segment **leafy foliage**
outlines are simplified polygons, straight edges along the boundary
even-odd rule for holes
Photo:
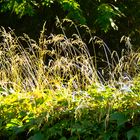
[[[139,17],[139,13],[140,5],[139,0],[128,0],[130,1],[122,0],[123,1],[115,0],[93,0],[95,1],[90,0],[84,1],[86,0],[44,0],[40,1],[34,0],[29,1],[27,0],[12,0],[8,1],[2,0],[0,2],[0,10],[2,15],[7,15],[5,22],[1,20],[1,22],[9,27],[10,26],[21,32],[21,30],[37,38],[36,35],[41,29],[43,22],[46,21],[50,24],[48,27],[48,32],[52,32],[58,33],[54,25],[55,19],[57,15],[60,19],[66,18],[70,19],[77,23],[84,24],[88,25],[92,31],[94,33],[98,36],[105,40],[108,45],[112,50],[116,50],[121,52],[122,48],[125,48],[123,44],[120,48],[120,44],[120,40],[123,35],[130,37],[132,41],[133,47],[137,49],[139,46],[139,35],[140,37],[139,28]],[[26,25],[28,20],[30,21],[27,27]],[[24,22],[17,27],[20,22]],[[7,18],[11,20],[7,22]],[[83,34],[84,38],[85,36],[84,32]],[[18,15],[19,19],[16,15]]]
[[[36,139],[84,139],[115,139],[117,140],[121,138],[128,139],[135,137],[139,140],[139,126],[134,126],[139,123],[139,119],[137,118],[139,114],[139,106],[135,103],[139,102],[139,93],[134,92],[128,94],[124,94],[117,90],[115,90],[111,93],[108,88],[105,88],[105,91],[100,91],[94,86],[89,87],[87,91],[83,91],[83,93],[77,92],[74,101],[71,91],[67,88],[62,88],[58,90],[54,91],[52,90],[36,91],[25,93],[18,93],[16,92],[11,95],[5,96],[0,96],[0,100],[1,102],[0,107],[1,111],[0,114],[1,126],[0,137],[5,138],[18,139],[16,138],[33,140]],[[24,137],[21,136],[24,135]]]
[[[22,0],[22,1],[15,0],[7,1],[3,1],[3,0],[0,2],[2,5],[1,12],[4,12],[9,11],[14,12],[21,17],[25,15],[33,16],[33,15],[37,14],[37,13],[36,9],[43,8],[42,6],[48,7],[49,8],[52,4],[57,2],[61,6],[64,11],[68,12],[67,17],[68,18],[70,18],[78,21],[79,22],[84,24],[85,23],[85,19],[82,15],[82,10],[81,12],[80,5],[74,0],[57,0],[59,1],[51,0],[44,0],[39,2],[35,1]]]
[[[53,0],[44,0],[40,2],[34,1],[26,1],[28,0],[18,1],[12,0],[10,1],[1,1],[2,5],[2,7],[1,12],[5,12],[9,10],[12,12],[14,12],[21,17],[25,15],[33,16],[33,15],[37,13],[38,12],[34,10],[43,6],[50,7],[57,1]],[[95,7],[98,11],[97,22],[103,31],[104,30],[106,33],[110,28],[110,24],[115,30],[118,28],[116,24],[114,22],[114,18],[115,20],[116,16],[120,17],[122,14],[120,10],[112,4],[111,5],[103,3],[102,2],[99,6]],[[80,1],[78,2],[74,0],[58,0],[57,2],[59,3],[64,11],[68,13],[67,14],[66,17],[74,20],[75,21],[80,22],[78,23],[85,24],[86,22],[86,18],[82,15],[82,11],[80,7],[80,5],[84,2]],[[96,1],[99,3],[101,2]]]
[[[104,30],[104,32],[108,32],[109,28],[110,30],[110,25],[114,30],[118,30],[118,26],[116,25],[114,21],[116,20],[113,20],[117,18],[115,17],[121,17],[123,15],[121,11],[119,11],[119,9],[113,5],[105,4],[101,4],[98,8],[98,14],[99,12],[97,19],[97,21],[101,27],[102,30]]]
[[[72,0],[60,0],[60,2],[64,10],[68,12],[67,17],[67,18],[74,19],[72,20],[82,23],[80,24],[85,24],[86,23],[86,19],[82,16],[82,12],[80,8],[80,6],[76,1]]]
[[[30,2],[26,0],[20,1],[11,0],[9,1],[2,1],[4,0],[1,1],[2,5],[1,12],[5,12],[9,10],[12,12],[14,12],[21,17],[22,16],[27,14],[28,15],[32,16],[33,15],[35,11],[34,12],[34,7],[33,6],[37,4],[33,1],[30,1]]]

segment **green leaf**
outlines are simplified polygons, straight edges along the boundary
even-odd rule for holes
[[[22,122],[19,120],[15,118],[13,119],[11,119],[10,124],[9,122],[6,126],[7,129],[11,128],[15,126],[22,126]]]
[[[66,17],[67,18],[69,18],[75,21],[80,23],[81,24],[85,24],[86,23],[86,19],[85,18],[82,14],[82,9],[81,11],[79,3],[74,0],[60,0],[60,3],[64,11],[68,11],[68,13]]]
[[[78,137],[76,136],[72,136],[67,140],[78,140]]]
[[[66,137],[61,137],[60,140],[67,140]]]
[[[112,133],[105,133],[103,136],[103,140],[110,140],[111,134]]]
[[[132,128],[131,130],[127,132],[127,139],[130,140],[131,140],[132,137],[135,136],[135,132]]]
[[[124,123],[128,121],[128,119],[127,115],[124,114],[119,112],[115,112],[117,113],[111,114],[110,119],[110,120],[114,121],[112,120],[116,120],[117,122],[118,127],[119,126],[124,124]]]
[[[33,137],[32,135],[28,140],[44,140],[44,135],[40,132],[36,133]]]
[[[15,133],[16,135],[25,131],[25,127],[19,127],[15,129]]]
[[[140,127],[135,127],[133,128],[127,132],[127,139],[130,140],[134,137],[138,138],[136,139],[139,140],[140,140]]]
[[[121,12],[118,8],[111,4],[106,4],[102,3],[99,7],[98,5],[98,15],[97,20],[96,20],[99,25],[104,32],[108,32],[108,31],[110,28],[111,26],[114,30],[118,30],[118,27],[115,23],[115,18],[117,17],[121,17],[123,16],[123,12],[122,14]]]

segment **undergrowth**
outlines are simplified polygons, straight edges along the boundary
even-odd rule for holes
[[[64,34],[45,36],[45,24],[44,26],[38,42],[31,39],[25,34],[22,36],[17,37],[12,30],[7,32],[2,26],[0,30],[0,90],[0,139],[5,140],[16,140],[20,139],[37,140],[87,140],[127,140],[140,139],[140,133],[139,108],[140,104],[139,71],[140,57],[138,52],[133,52],[128,38],[124,37],[121,39],[125,39],[128,49],[121,57],[117,55],[117,52],[111,52],[102,39],[92,36],[88,27],[85,27],[92,38],[88,42],[92,42],[93,46],[98,43],[99,47],[103,48],[104,52],[106,67],[99,71],[96,62],[98,60],[98,56],[94,51],[94,56],[91,56],[88,46],[83,40],[79,33],[77,26],[75,26],[77,32],[78,33],[69,38],[65,35],[64,29],[60,23],[60,26]],[[105,77],[107,74],[107,80]]]

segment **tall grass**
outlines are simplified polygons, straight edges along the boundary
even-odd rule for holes
[[[136,75],[139,69],[140,54],[134,52],[129,48],[129,52],[124,54],[120,58],[115,51],[111,53],[110,50],[104,42],[100,38],[92,36],[89,29],[87,29],[90,35],[93,47],[95,43],[102,47],[104,51],[104,55],[106,59],[104,61],[106,64],[106,68],[102,68],[99,72],[96,63],[98,57],[94,51],[95,56],[91,56],[88,48],[88,44],[85,44],[81,37],[77,26],[75,25],[76,30],[78,34],[74,34],[71,38],[67,38],[67,37],[61,24],[61,27],[63,34],[54,35],[52,34],[46,38],[45,31],[45,23],[43,29],[41,32],[40,37],[38,42],[31,39],[25,34],[22,36],[17,37],[11,29],[8,33],[2,26],[0,32],[1,39],[0,50],[0,85],[5,87],[12,88],[17,91],[28,91],[36,89],[41,89],[50,88],[48,89],[58,88],[64,86],[69,86],[74,90],[84,88],[95,83],[98,85],[103,84],[108,84],[111,86],[115,85],[116,82],[123,82],[123,78],[127,77],[129,80]],[[104,79],[105,75],[108,75],[108,80]],[[127,43],[128,47],[130,48],[130,43]]]
[[[30,38],[25,34],[21,37],[17,37],[11,29],[8,33],[2,26],[0,31],[1,35],[1,44],[0,55],[1,65],[0,69],[1,69],[0,73],[1,77],[0,78],[2,86],[7,86],[12,88],[15,90],[26,90],[24,91],[32,90],[36,88],[40,89],[49,88],[53,88],[54,85],[62,86],[62,84],[68,84],[74,88],[79,88],[84,87],[90,84],[90,86],[93,82],[98,83],[98,76],[91,57],[87,48],[87,46],[77,34],[76,36],[68,39],[62,34],[56,35],[52,35],[46,38],[44,34],[45,30],[45,27],[41,33],[40,38],[38,43]],[[48,60],[46,59],[51,58]],[[47,60],[47,65],[46,63]]]

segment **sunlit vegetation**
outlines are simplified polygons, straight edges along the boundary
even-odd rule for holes
[[[137,52],[133,52],[128,38],[124,37],[121,39],[125,39],[129,49],[119,57],[115,51],[111,52],[101,38],[90,36],[92,41],[97,44],[104,49],[106,68],[99,71],[96,66],[96,52],[94,57],[90,55],[87,44],[82,40],[78,34],[74,34],[70,39],[64,34],[45,36],[45,23],[43,29],[41,32],[40,37],[38,42],[30,38],[25,34],[22,36],[17,37],[11,29],[8,33],[2,26],[0,32],[1,36],[0,53],[0,134],[0,139],[8,139],[13,140],[17,139],[40,140],[49,140],[54,139],[67,140],[65,139],[74,140],[92,140],[103,140],[134,139],[139,139],[140,135],[139,118],[140,95],[139,82],[139,74],[140,54]],[[104,78],[107,73],[107,79]]]
[[[139,49],[140,41],[140,4],[139,0],[85,0],[29,0],[1,0],[0,3],[0,140],[140,140],[140,53]]]

